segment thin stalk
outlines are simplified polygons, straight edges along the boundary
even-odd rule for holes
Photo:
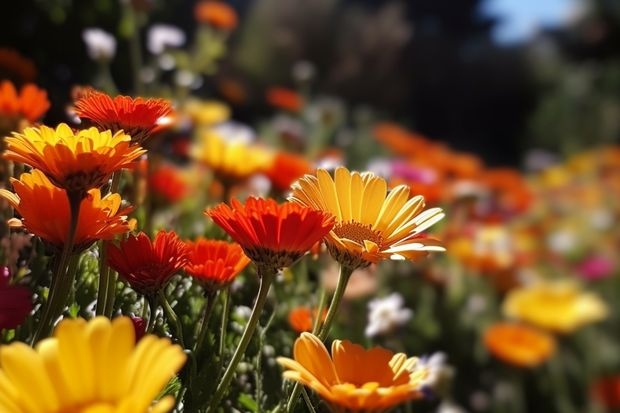
[[[194,348],[194,353],[199,354],[203,346],[204,341],[208,327],[209,320],[214,308],[214,306],[217,296],[217,291],[209,291],[206,295],[206,302],[203,311],[202,317],[198,325],[196,332],[198,333],[198,337],[195,343]]]
[[[67,193],[70,210],[70,221],[66,241],[63,246],[52,280],[48,300],[42,318],[36,331],[33,337],[32,344],[49,335],[52,329],[54,321],[60,316],[65,305],[75,278],[76,271],[69,271],[68,264],[72,254],[74,245],[82,197],[76,194],[71,194]]]
[[[306,391],[303,387],[302,390],[302,396],[306,404],[306,405],[311,413],[316,413],[316,412]]]
[[[217,407],[225,394],[229,389],[230,383],[233,377],[238,364],[245,353],[258,324],[261,313],[267,298],[270,287],[276,275],[275,273],[265,273],[259,266],[258,271],[260,279],[258,295],[254,304],[251,314],[240,341],[211,401],[208,411],[215,412]]]
[[[353,271],[352,268],[341,265],[339,277],[335,292],[334,292],[325,321],[319,330],[318,338],[323,341],[328,335],[343,296],[350,277]],[[297,382],[294,387],[287,404],[287,412],[289,413],[293,412],[301,391],[303,390],[303,386]],[[321,320],[320,312],[317,317],[317,320]],[[317,329],[319,322],[317,322],[314,329]]]
[[[179,319],[167,300],[163,291],[164,290],[159,290],[159,296],[160,302],[163,308],[167,318],[172,321],[172,322],[175,327],[177,335],[177,338],[181,347],[185,349],[185,346],[183,336],[183,330]]]
[[[230,286],[223,291],[223,299],[224,299],[222,311],[222,316],[220,330],[220,336],[218,352],[218,356],[222,359],[225,345],[225,341],[227,329],[229,312],[230,308]]]
[[[146,331],[147,334],[152,333],[154,329],[156,322],[157,315],[158,299],[156,295],[145,297],[148,304],[149,312],[149,316]]]
[[[320,330],[323,324],[322,315],[327,303],[327,294],[325,288],[321,287],[319,298],[319,304],[317,310],[316,317],[314,321],[314,325],[313,327],[312,334],[317,335]]]

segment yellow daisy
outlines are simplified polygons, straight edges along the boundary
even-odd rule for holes
[[[438,240],[428,237],[423,232],[444,217],[443,211],[439,208],[424,210],[425,202],[421,195],[410,197],[410,188],[405,185],[399,185],[388,192],[387,182],[382,178],[369,172],[360,173],[340,167],[335,170],[333,179],[328,171],[319,168],[314,175],[306,175],[293,184],[290,200],[315,209],[329,212],[336,217],[336,226],[326,237],[325,242],[330,252],[339,263],[353,269],[366,266],[387,259],[416,259],[424,256],[430,251],[444,251]]]
[[[97,317],[87,322],[82,319],[64,320],[58,326],[53,337],[41,341],[34,349],[23,343],[16,342],[0,348],[0,412],[9,413],[161,413],[170,411],[174,404],[173,396],[166,396],[153,404],[154,399],[185,362],[186,356],[179,346],[171,344],[169,339],[148,335],[139,340],[136,345],[134,327],[129,317],[119,317],[111,321],[104,317]]]

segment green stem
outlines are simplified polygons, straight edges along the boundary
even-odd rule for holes
[[[154,329],[156,323],[156,319],[157,319],[156,315],[158,304],[158,298],[155,294],[151,296],[145,297],[147,301],[149,309],[149,316],[146,331],[147,334],[152,333]]]
[[[325,340],[329,333],[336,314],[345,291],[350,277],[354,269],[341,265],[339,277],[335,291],[333,295],[325,321],[320,329],[317,337],[321,340]],[[301,391],[303,390],[303,386],[298,381],[294,387],[287,404],[287,412],[293,412]],[[320,313],[316,316],[319,321],[321,317]],[[319,324],[317,320],[316,329]]]
[[[208,411],[215,412],[217,407],[225,394],[229,389],[229,385],[234,375],[238,364],[245,353],[258,324],[261,313],[267,298],[270,287],[276,275],[275,273],[265,273],[259,266],[258,271],[260,281],[258,295],[255,302],[249,319],[239,343],[211,401]]]
[[[302,395],[307,407],[311,413],[316,413],[316,412],[306,391],[302,386]]]
[[[184,349],[186,348],[184,343],[183,334],[183,330],[180,321],[177,316],[175,312],[168,302],[162,289],[159,292],[159,298],[167,318],[171,321],[175,327],[176,331],[177,338],[182,348]]]
[[[197,328],[198,337],[195,343],[194,348],[194,352],[197,358],[199,353],[201,352],[208,327],[209,320],[212,313],[217,296],[217,291],[209,291],[206,295],[206,303],[203,310],[203,314]]]
[[[323,320],[322,315],[326,306],[327,300],[327,294],[325,288],[321,287],[319,298],[319,304],[317,310],[316,317],[314,321],[314,325],[313,327],[312,334],[317,335],[320,330],[323,324]]]
[[[219,342],[218,355],[222,361],[225,344],[225,341],[227,329],[229,312],[230,308],[230,286],[223,292],[224,300],[222,311],[222,316],[220,330],[220,338]]]
[[[129,57],[131,65],[131,71],[134,90],[137,95],[143,95],[143,86],[140,75],[140,71],[142,67],[142,55],[140,37],[140,30],[141,26],[140,17],[129,1],[125,8],[125,11],[127,18],[132,24],[132,28],[130,36],[128,40],[129,42]]]
[[[69,204],[71,217],[67,234],[67,238],[65,242],[57,264],[55,274],[52,275],[52,280],[50,288],[49,297],[42,318],[39,323],[39,327],[33,337],[32,344],[49,335],[52,329],[54,322],[62,313],[75,278],[76,271],[70,271],[68,264],[72,255],[79,215],[82,197],[76,194],[71,194],[67,193]]]

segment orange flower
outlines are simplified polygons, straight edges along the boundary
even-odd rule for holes
[[[68,198],[65,191],[53,185],[45,175],[39,170],[34,170],[30,173],[21,174],[20,180],[11,179],[15,194],[0,188],[0,196],[6,199],[22,218],[21,220],[13,219],[9,222],[12,227],[24,227],[30,232],[38,236],[56,248],[60,250],[65,243],[70,221],[70,210]],[[78,252],[88,248],[94,241],[102,239],[112,239],[117,235],[126,233],[133,229],[135,222],[126,220],[131,208],[121,208],[121,197],[117,194],[109,194],[102,198],[99,189],[93,189],[88,191],[86,195],[81,201],[73,251]]]
[[[497,168],[487,170],[482,173],[481,180],[483,184],[492,192],[500,207],[503,211],[517,213],[525,211],[532,203],[534,195],[519,171],[508,168]]]
[[[304,175],[311,172],[312,168],[310,162],[302,156],[292,153],[280,152],[275,153],[273,162],[266,172],[274,187],[281,191],[288,190],[293,182]]]
[[[304,99],[296,92],[292,90],[280,87],[272,87],[266,91],[266,99],[268,103],[277,108],[287,110],[293,112],[299,112],[302,108],[304,104]]]
[[[410,400],[423,398],[423,389],[432,373],[431,369],[421,364],[416,357],[407,358],[404,353],[397,353],[378,347],[367,350],[348,341],[334,340],[332,344],[331,358],[322,341],[310,333],[302,333],[294,345],[294,359],[279,357],[276,361],[286,369],[283,374],[285,378],[298,382],[314,390],[330,407],[332,412],[375,412],[379,413],[388,411],[400,404]]]
[[[189,261],[185,268],[186,273],[198,280],[204,285],[206,289],[212,291],[224,288],[229,285],[240,272],[249,264],[250,260],[244,253],[240,245],[218,240],[209,240],[201,238],[193,242],[186,242],[190,250],[190,256]]]
[[[13,49],[0,47],[0,77],[5,78],[12,79],[16,81],[31,82],[35,80],[37,74],[37,70],[33,62]]]
[[[260,268],[276,271],[285,267],[289,267],[309,250],[330,231],[334,223],[334,218],[329,213],[318,211],[290,202],[278,204],[275,200],[249,197],[244,205],[235,199],[231,199],[231,207],[223,203],[204,212],[230,235],[232,239],[239,243],[248,257]]]
[[[227,30],[232,30],[237,26],[238,22],[237,14],[234,8],[223,2],[207,0],[197,2],[194,9],[194,17],[197,22],[208,24],[218,29]]]
[[[374,125],[373,134],[376,139],[387,148],[397,155],[401,155],[405,157],[410,157],[426,153],[431,144],[429,140],[421,135],[416,134],[394,123],[385,122]]]
[[[173,275],[185,266],[189,258],[189,250],[185,243],[179,239],[175,232],[159,231],[152,242],[146,234],[142,232],[135,236],[131,235],[125,240],[121,241],[118,246],[109,243],[107,250],[109,266],[118,272],[121,277],[129,283],[134,290],[146,296],[153,296],[163,287]]]
[[[72,194],[78,194],[82,196],[90,189],[100,187],[106,183],[113,172],[129,166],[132,162],[145,152],[141,147],[130,145],[130,137],[121,132],[113,134],[109,131],[100,132],[95,128],[74,132],[66,123],[61,123],[54,129],[43,125],[38,128],[27,128],[21,133],[13,133],[12,137],[6,137],[7,149],[3,155],[7,159],[25,163],[44,172],[52,183]]]
[[[131,137],[133,143],[140,145],[155,132],[167,126],[169,117],[173,112],[170,101],[163,99],[147,99],[140,97],[134,98],[127,96],[117,96],[113,98],[106,94],[93,89],[82,95],[75,103],[75,112],[81,119],[86,119],[103,131],[108,129],[115,133],[122,130]]]
[[[149,176],[148,183],[149,191],[163,199],[169,203],[174,203],[184,198],[188,191],[187,182],[177,169],[171,166],[164,165],[158,168]]]
[[[16,89],[12,82],[4,80],[0,84],[0,115],[11,118],[23,118],[32,123],[39,119],[50,108],[50,103],[47,97],[47,93],[33,84],[27,84],[23,86],[18,94]]]
[[[499,322],[488,327],[484,333],[484,343],[488,350],[495,356],[506,363],[519,367],[536,367],[551,357],[554,353],[556,348],[556,344],[553,336],[547,333],[529,326],[507,322]]]
[[[307,332],[311,331],[313,328],[314,319],[316,319],[317,315],[317,309],[312,310],[309,308],[304,306],[300,306],[293,309],[289,312],[288,319],[289,324],[294,331],[298,333]],[[324,309],[321,319],[324,321],[327,315],[327,309]]]

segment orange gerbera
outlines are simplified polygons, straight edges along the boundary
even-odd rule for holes
[[[190,252],[189,262],[185,267],[186,272],[204,285],[205,289],[209,291],[214,291],[227,287],[242,270],[249,264],[250,260],[243,252],[243,250],[239,244],[218,240],[211,240],[200,238],[193,242],[187,242]]]
[[[46,91],[30,83],[23,86],[18,93],[12,82],[5,80],[0,83],[0,115],[11,118],[21,118],[26,119],[30,123],[34,122],[44,115],[50,106]]]
[[[194,17],[197,22],[208,24],[216,28],[224,30],[232,30],[237,26],[238,22],[237,14],[234,8],[224,2],[207,0],[197,2],[194,8]]]
[[[394,123],[386,122],[375,124],[373,130],[373,134],[377,141],[397,155],[401,155],[405,157],[413,157],[426,153],[431,144],[429,140],[421,135],[416,134]]]
[[[554,354],[556,347],[555,339],[550,334],[526,325],[507,322],[500,322],[490,326],[485,330],[483,339],[486,347],[490,353],[506,363],[520,367],[534,367],[539,365],[548,359]]]
[[[170,101],[164,99],[154,98],[147,99],[140,97],[134,98],[127,96],[117,96],[113,98],[102,92],[90,90],[79,98],[75,103],[75,113],[82,119],[86,119],[101,130],[110,130],[114,133],[122,130],[131,137],[133,143],[140,145],[155,132],[167,126],[169,117],[173,112]]]
[[[271,166],[267,168],[266,173],[274,187],[280,191],[289,190],[292,183],[304,175],[311,172],[312,168],[311,164],[307,159],[300,155],[280,151],[275,154]]]
[[[304,104],[304,99],[300,94],[290,89],[279,87],[271,87],[266,92],[266,99],[269,104],[277,108],[287,110],[291,112],[299,112],[302,108]]]
[[[21,133],[13,133],[12,137],[6,137],[7,149],[3,155],[7,159],[25,163],[44,172],[52,183],[72,194],[83,196],[89,189],[100,187],[106,183],[113,172],[129,166],[135,160],[146,151],[140,147],[130,145],[130,137],[122,132],[113,134],[109,131],[99,132],[95,127],[75,132],[66,123],[61,123],[54,129],[43,125],[38,128],[27,128]]]
[[[186,244],[172,231],[168,232],[162,231],[158,232],[153,242],[143,231],[136,235],[131,235],[125,240],[121,241],[119,245],[109,244],[107,250],[108,265],[119,273],[121,277],[129,283],[134,290],[146,296],[154,296],[169,280],[172,276],[187,264],[189,257],[189,250]]]
[[[231,207],[223,203],[205,212],[214,222],[225,230],[234,240],[240,244],[246,254],[258,267],[274,271],[290,266],[307,252],[331,230],[334,224],[334,218],[328,212],[318,211],[290,202],[278,204],[275,200],[249,197],[244,205],[235,199],[231,199]]]
[[[71,215],[68,198],[65,191],[53,185],[45,175],[39,170],[34,170],[30,173],[25,173],[20,176],[20,180],[11,179],[15,194],[0,188],[0,196],[6,199],[23,219],[12,219],[9,224],[14,227],[24,227],[30,232],[38,236],[55,248],[60,250],[65,243],[70,223]],[[117,235],[126,233],[134,228],[136,222],[127,220],[127,215],[132,208],[121,208],[121,198],[119,194],[109,194],[102,198],[99,189],[93,189],[88,191],[86,195],[81,201],[73,251],[78,252],[88,248],[94,241],[102,239],[112,239]]]
[[[432,373],[429,367],[425,366],[415,357],[408,358],[404,353],[394,353],[379,346],[366,350],[361,346],[348,341],[334,340],[332,344],[332,355],[330,356],[322,341],[310,333],[302,333],[294,345],[294,359],[279,357],[276,361],[286,369],[283,374],[285,378],[296,381],[314,390],[329,406],[332,412],[348,412],[352,413],[363,412],[386,412],[398,405],[407,401],[422,398],[425,385]]]
[[[307,332],[312,331],[315,319],[317,318],[318,312],[316,308],[313,310],[305,306],[301,306],[292,309],[289,313],[288,318],[289,324],[294,331],[298,333]],[[324,310],[321,316],[321,320],[324,321],[327,315],[327,309]]]
[[[327,170],[318,169],[315,175],[307,175],[300,179],[293,185],[290,200],[316,210],[329,212],[336,217],[336,224],[324,240],[331,254],[339,263],[353,269],[367,266],[385,259],[415,259],[426,256],[429,251],[444,251],[439,242],[421,233],[443,218],[444,214],[440,208],[423,209],[425,204],[422,196],[410,197],[410,190],[408,186],[401,185],[394,188],[388,193],[386,180],[369,172],[362,173],[352,172],[343,167],[338,167],[333,178]]]
[[[178,169],[172,166],[164,165],[157,168],[148,178],[148,187],[150,192],[169,203],[174,203],[181,200],[188,192],[187,180],[182,175]]]

